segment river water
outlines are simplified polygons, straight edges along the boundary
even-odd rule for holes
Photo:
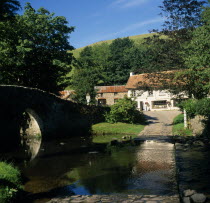
[[[30,149],[39,152],[36,156],[31,152],[33,159],[28,162],[23,162],[18,165],[26,178],[24,186],[24,190],[30,194],[26,196],[36,202],[45,202],[56,196],[81,195],[104,194],[132,194],[165,195],[172,195],[177,194],[176,170],[175,165],[174,146],[171,142],[161,141],[143,140],[135,142],[117,144],[117,146],[113,146],[105,144],[93,144],[90,139],[84,138],[74,138],[63,140],[56,140],[44,143],[40,146],[36,140],[35,145]]]

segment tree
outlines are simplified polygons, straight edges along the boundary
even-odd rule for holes
[[[141,46],[137,48],[131,49],[128,55],[127,55],[130,59],[130,63],[132,67],[132,70],[136,73],[151,73],[163,71],[167,70],[171,70],[182,69],[183,67],[183,61],[180,57],[178,53],[176,52],[177,48],[177,46],[173,44],[172,40],[167,39],[165,38],[161,38],[157,35],[153,36],[145,39],[145,41]]]
[[[129,49],[133,47],[134,46],[134,42],[127,37],[128,38],[120,38],[113,40],[113,41],[110,45],[110,50],[109,67],[106,71],[109,79],[108,83],[113,85],[114,84],[124,84],[127,82],[131,68],[129,61],[126,56]]]
[[[150,38],[146,41],[152,46],[149,46],[149,52],[151,52],[151,58],[150,65],[157,67],[156,70],[160,71],[160,66],[162,70],[166,69],[170,70],[175,69],[183,71],[177,71],[171,85],[169,84],[172,91],[179,92],[183,91],[187,92],[190,97],[193,95],[197,98],[205,97],[208,91],[205,84],[209,84],[209,75],[205,75],[208,71],[206,68],[202,67],[201,63],[196,63],[192,60],[193,52],[198,56],[199,58],[199,53],[193,51],[196,51],[192,49],[190,54],[190,47],[194,40],[197,41],[197,37],[195,37],[195,33],[201,28],[204,22],[201,18],[201,14],[203,10],[203,6],[207,1],[189,0],[164,0],[162,6],[159,7],[163,10],[162,11],[161,15],[165,17],[166,19],[162,30],[158,32],[159,36],[154,39]],[[190,70],[189,62],[187,62],[188,58],[196,67],[194,70]],[[171,80],[171,78],[167,78],[164,80]],[[180,84],[178,85],[172,85],[174,84]],[[203,49],[201,47],[200,51]]]
[[[15,15],[16,14],[16,10],[17,12],[21,7],[19,1],[15,0],[1,0],[0,3],[0,21],[3,21],[9,19]]]
[[[95,89],[94,87],[98,84],[100,80],[102,80],[101,72],[99,67],[94,56],[94,52],[92,47],[88,46],[81,51],[80,56],[77,60],[77,65],[76,65],[72,79],[72,85],[76,92],[76,94],[74,100],[75,100],[80,103],[86,103],[86,95],[89,94],[90,96],[90,102],[91,104],[95,104],[95,98],[96,94]]]
[[[25,13],[21,16],[16,16],[16,21],[9,21],[0,23],[0,67],[1,75],[0,82],[3,84],[11,84],[37,88],[52,92],[56,92],[65,88],[69,83],[65,75],[71,70],[71,63],[73,58],[72,54],[66,51],[74,49],[68,43],[69,34],[74,30],[74,27],[69,27],[65,17],[57,16],[43,8],[38,9],[37,11],[28,3],[25,8]]]
[[[192,39],[184,48],[184,49],[183,53],[186,65],[188,69],[180,73],[176,76],[177,79],[184,78],[185,78],[185,82],[183,85],[183,89],[187,90],[190,96],[194,96],[195,98],[200,99],[206,97],[210,92],[210,36],[210,8],[208,5],[204,10],[202,14],[202,26],[199,27],[195,29],[192,33]]]
[[[162,13],[160,13],[160,15],[166,18],[165,22],[163,25],[163,29],[161,32],[165,35],[166,35],[180,43],[187,41],[191,39],[191,31],[202,24],[201,20],[201,16],[202,8],[206,2],[207,1],[193,0],[163,0],[162,6],[159,7],[162,9]]]

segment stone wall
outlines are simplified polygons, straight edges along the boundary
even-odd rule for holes
[[[205,128],[205,126],[203,122],[203,121],[206,119],[202,116],[197,115],[195,118],[191,119],[190,120],[190,127],[192,130],[194,136],[197,136],[202,135],[203,132]]]
[[[102,97],[101,94],[98,94],[96,98],[97,102],[99,99],[106,99],[106,105],[110,106],[114,104],[118,99],[120,99],[124,98],[125,95],[127,95],[127,92],[121,92],[117,93],[103,93]]]

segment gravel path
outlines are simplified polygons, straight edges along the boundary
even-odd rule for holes
[[[146,137],[165,136],[171,136],[172,134],[172,124],[174,117],[181,113],[180,111],[147,111],[149,112],[144,112],[149,123],[139,135],[139,136]]]

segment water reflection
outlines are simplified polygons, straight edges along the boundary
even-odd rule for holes
[[[210,194],[210,160],[209,162],[210,153],[209,146],[203,147],[197,147],[189,146],[187,147],[181,144],[176,144],[177,150],[176,149],[177,166],[179,169],[179,184],[180,190],[181,192],[187,189],[192,189],[205,194]]]
[[[24,189],[28,192],[39,194],[62,195],[79,194],[83,195],[96,194],[111,194],[115,193],[136,194],[166,194],[168,195],[176,193],[175,169],[174,158],[174,152],[173,145],[169,143],[153,142],[144,142],[138,146],[131,144],[119,147],[113,146],[99,145],[101,144],[94,145],[88,140],[82,138],[75,140],[72,139],[59,141],[52,141],[41,145],[41,148],[37,156],[26,166],[22,165],[21,167],[24,174],[28,179],[24,187]]]
[[[24,152],[24,156],[26,160],[33,160],[35,158],[39,151],[41,146],[41,137],[31,137],[29,138],[22,138],[21,143],[21,148],[22,148]]]
[[[136,157],[137,161],[133,169],[132,185],[131,188],[141,188],[145,190],[151,194],[175,194],[177,188],[175,175],[176,173],[175,168],[174,145],[170,143],[165,142],[153,141],[145,141],[143,145],[137,150]]]

